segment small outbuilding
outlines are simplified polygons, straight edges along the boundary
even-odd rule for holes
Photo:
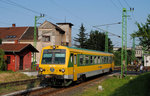
[[[3,49],[5,53],[5,57],[8,59],[6,60],[7,66],[7,70],[17,71],[22,70],[31,70],[32,60],[31,61],[32,55],[31,53],[33,52],[37,52],[39,51],[30,44],[22,44],[18,43],[16,44],[12,43],[14,44],[4,44],[0,45],[0,49]]]

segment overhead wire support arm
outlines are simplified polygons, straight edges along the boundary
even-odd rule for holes
[[[121,22],[116,22],[118,23],[105,24],[101,25],[93,26],[94,27],[105,32],[105,52],[108,52],[108,33],[109,33],[120,38],[122,36],[117,35],[107,31],[105,31],[109,29],[108,28],[108,25],[121,24]],[[101,28],[98,27],[101,26],[106,26],[107,28],[106,30],[101,29]]]

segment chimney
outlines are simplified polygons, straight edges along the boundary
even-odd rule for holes
[[[16,27],[16,24],[12,24],[12,27]]]
[[[59,27],[65,31],[65,35],[64,33],[65,36],[63,38],[63,42],[67,42],[65,43],[71,47],[72,46],[71,43],[72,42],[71,39],[71,35],[72,31],[71,33],[73,24],[71,23],[56,23],[58,27]]]

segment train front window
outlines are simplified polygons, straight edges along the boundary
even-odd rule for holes
[[[52,55],[53,57],[52,53],[44,53],[43,56],[42,60],[42,64],[48,64],[52,63]]]
[[[65,54],[61,53],[55,53],[55,58],[54,63],[59,64],[64,64],[65,62]]]
[[[65,60],[66,50],[64,49],[54,49],[56,50],[50,49],[46,49],[43,51],[43,55],[41,64],[65,64]]]

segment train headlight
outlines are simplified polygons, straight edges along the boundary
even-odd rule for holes
[[[43,72],[43,69],[41,68],[40,67],[40,71]]]
[[[65,70],[65,69],[61,69],[61,70],[64,74]]]

